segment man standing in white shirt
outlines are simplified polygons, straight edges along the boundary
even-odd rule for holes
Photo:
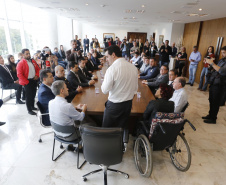
[[[185,78],[181,77],[176,78],[173,82],[173,87],[175,90],[171,99],[169,99],[169,101],[173,101],[174,103],[174,112],[181,112],[184,107],[187,103],[188,102],[187,99],[188,99],[187,94],[184,88],[184,87],[186,83],[186,82]]]
[[[105,54],[106,58],[110,65],[111,66],[107,69],[103,83],[101,87],[103,93],[106,94],[109,92],[108,100],[105,105],[105,109],[104,113],[102,127],[120,127],[125,128],[128,119],[131,112],[132,102],[134,95],[137,91],[138,87],[138,78],[137,80],[138,73],[137,68],[133,64],[129,63],[123,58],[122,59],[122,54],[119,47],[113,45],[105,49]]]

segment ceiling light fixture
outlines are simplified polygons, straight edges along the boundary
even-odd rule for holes
[[[88,6],[90,4],[87,3],[84,5]]]
[[[202,11],[202,8],[199,8],[199,11]]]
[[[140,6],[143,8],[146,6],[144,5]]]

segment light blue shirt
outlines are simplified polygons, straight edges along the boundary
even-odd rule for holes
[[[84,119],[85,115],[83,112],[78,112],[72,104],[67,102],[65,98],[58,96],[56,96],[55,99],[51,100],[49,103],[49,112],[50,120],[57,124],[64,126],[67,126],[74,125],[74,120],[78,120],[81,121]],[[71,134],[64,134],[56,133],[59,135],[63,137],[64,137]]]
[[[201,55],[199,51],[196,52],[196,53],[193,51],[190,56],[189,59],[191,65],[198,65],[198,64],[201,60]],[[190,61],[193,60],[194,60],[194,62]]]

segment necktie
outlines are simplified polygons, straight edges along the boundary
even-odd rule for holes
[[[75,74],[79,82],[80,84],[81,82],[79,76],[76,74]]]

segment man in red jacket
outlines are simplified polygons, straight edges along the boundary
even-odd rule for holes
[[[34,115],[36,115],[36,113],[32,111],[38,109],[34,107],[36,91],[37,87],[37,83],[38,81],[40,68],[39,68],[37,63],[35,61],[31,59],[30,52],[28,49],[23,49],[22,51],[23,55],[23,59],[18,63],[17,68],[17,75],[19,79],[19,84],[23,85],[25,87],[26,95],[26,103],[27,109],[29,114]]]

